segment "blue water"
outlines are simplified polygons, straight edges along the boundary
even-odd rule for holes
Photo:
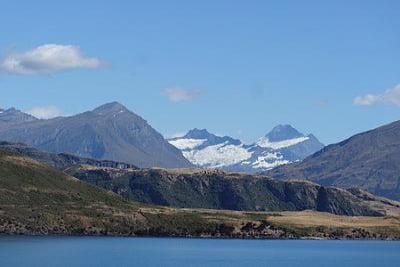
[[[0,266],[122,266],[305,266],[309,267],[318,266],[356,266],[360,267],[381,266],[400,266],[400,242],[380,241],[317,241],[295,240],[228,240],[206,239],[160,238],[126,238],[92,237],[0,237]]]

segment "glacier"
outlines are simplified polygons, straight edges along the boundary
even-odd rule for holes
[[[278,125],[267,134],[251,144],[245,144],[239,140],[228,136],[218,136],[209,132],[205,129],[194,129],[182,136],[169,139],[168,142],[173,145],[181,151],[184,157],[197,167],[212,168],[217,168],[232,171],[236,171],[250,173],[255,173],[265,171],[281,165],[301,160],[310,155],[323,148],[323,144],[312,134],[306,135],[302,134],[290,125]]]

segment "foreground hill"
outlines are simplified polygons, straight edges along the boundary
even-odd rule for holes
[[[301,162],[278,167],[265,173],[268,175],[278,179],[306,179],[324,185],[331,185],[345,188],[356,187],[364,189],[375,194],[398,200],[400,199],[400,120],[378,128],[373,130],[358,134],[344,141],[337,144],[330,145]]]
[[[392,213],[390,217],[346,217],[323,213],[309,211],[289,213],[242,212],[165,208],[130,202],[110,192],[89,185],[63,173],[24,156],[8,151],[0,150],[0,234],[71,235],[107,235],[142,236],[146,235],[155,236],[207,236],[281,238],[375,238],[384,239],[389,238],[400,239],[400,221]]]
[[[101,106],[91,111],[68,117],[60,117],[48,120],[38,120],[29,115],[14,109],[9,109],[0,114],[0,140],[25,143],[43,150],[56,153],[69,153],[77,156],[126,162],[141,167],[163,167],[170,168],[191,166],[190,162],[185,159],[179,150],[170,144],[143,119],[117,102],[113,102]]]
[[[278,125],[272,129],[269,133],[262,137],[255,143],[247,145],[238,140],[227,136],[221,137],[208,132],[205,128],[201,130],[197,129],[190,130],[186,135],[167,140],[181,150],[183,154],[190,162],[199,167],[216,168],[232,171],[237,171],[249,173],[254,173],[270,169],[277,166],[304,159],[306,157],[321,149],[324,146],[312,134],[304,135],[289,125]]]

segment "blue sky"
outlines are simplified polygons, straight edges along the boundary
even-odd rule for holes
[[[400,111],[400,28],[400,1],[259,1],[83,1],[3,1],[0,10],[0,108],[14,106],[20,109],[65,114],[73,114],[93,108],[105,102],[119,101],[143,117],[155,128],[165,135],[170,135],[196,127],[208,129],[213,132],[237,137],[249,142],[263,135],[276,124],[289,123],[305,133],[313,132],[324,144],[336,142],[354,134],[399,119]]]

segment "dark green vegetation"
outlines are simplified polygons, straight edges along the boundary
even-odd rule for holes
[[[145,235],[158,236],[206,236],[280,238],[311,238],[315,237],[330,238],[400,238],[400,223],[397,217],[346,217],[316,212],[282,213],[248,212],[242,212],[207,210],[179,209],[153,206],[130,202],[115,194],[85,183],[43,164],[13,152],[0,150],[0,234],[31,234],[44,235],[51,234],[74,235],[132,235],[141,236]]]
[[[112,102],[101,106],[91,111],[68,117],[59,117],[47,120],[40,120],[14,109],[9,109],[0,114],[0,140],[24,143],[39,149],[55,153],[68,153],[83,157],[99,159],[106,159],[125,162],[141,167],[163,167],[170,168],[191,166],[178,149],[170,144],[142,118],[116,102]]]
[[[355,187],[367,190],[372,193],[397,200],[400,200],[400,120],[378,128],[373,130],[358,134],[340,143],[327,146],[320,151],[307,158],[301,162],[278,167],[265,174],[278,179],[306,179],[324,185],[330,186],[331,185],[346,188]]]
[[[384,209],[371,206],[371,203],[385,205],[393,205],[390,201],[380,199],[370,194],[369,202],[362,196],[362,191],[358,190],[349,191],[332,187],[324,187],[309,182],[299,181],[280,181],[261,176],[246,175],[215,170],[193,170],[135,169],[121,169],[87,166],[78,166],[67,170],[69,174],[82,180],[115,192],[131,200],[145,203],[185,208],[204,208],[238,210],[269,211],[290,211],[313,210],[342,215],[351,215],[378,216],[386,214]],[[392,203],[395,208],[397,203]]]

